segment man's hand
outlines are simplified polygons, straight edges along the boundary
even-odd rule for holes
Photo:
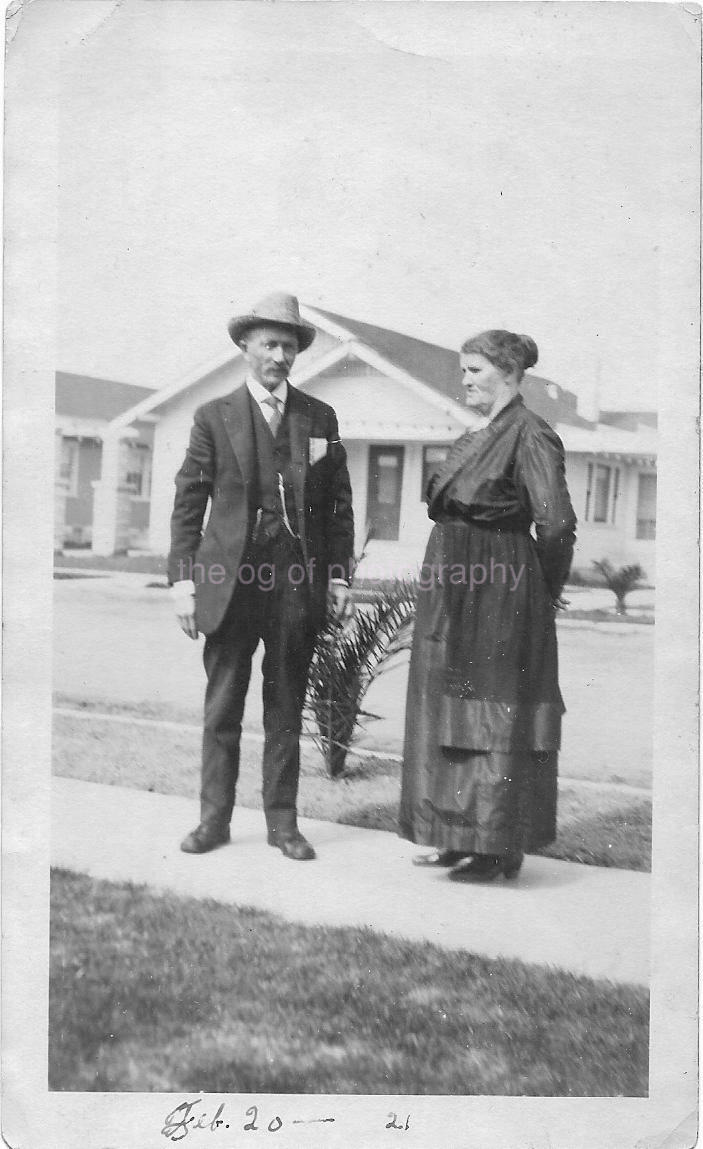
[[[197,639],[198,631],[195,620],[195,588],[192,580],[183,580],[174,583],[171,588],[171,597],[178,620],[182,630],[192,639]]]
[[[349,587],[344,583],[335,581],[329,583],[327,598],[328,613],[331,619],[341,625],[347,622],[354,614],[354,605]]]

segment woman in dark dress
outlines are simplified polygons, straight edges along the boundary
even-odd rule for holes
[[[557,762],[563,704],[558,684],[555,614],[570,567],[576,522],[565,481],[563,445],[551,426],[525,406],[518,390],[525,370],[537,363],[537,346],[531,338],[500,330],[485,332],[466,341],[460,352],[467,405],[476,421],[456,442],[427,487],[428,514],[435,521],[423,566],[409,676],[399,836],[435,849],[414,859],[415,864],[450,868],[449,877],[458,882],[517,876],[524,853],[550,844],[556,835]]]

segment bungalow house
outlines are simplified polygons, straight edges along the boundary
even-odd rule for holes
[[[100,479],[102,463],[102,442],[107,428],[114,418],[152,393],[150,389],[120,382],[58,371],[55,375],[55,545],[57,549],[67,546],[87,546],[92,542],[94,485]],[[128,504],[127,528],[130,546],[137,546],[147,538],[149,523],[151,460],[154,420],[148,417],[135,423],[124,441],[123,470],[120,477]]]
[[[367,522],[373,530],[365,564],[366,573],[383,576],[417,567],[430,528],[422,498],[427,476],[468,422],[462,398],[458,353],[452,350],[316,308],[301,307],[301,314],[318,329],[314,344],[296,360],[291,381],[303,390],[330,403],[336,410],[348,457],[360,546]],[[588,568],[592,560],[607,557],[616,563],[640,562],[651,579],[654,575],[654,538],[656,515],[656,417],[648,413],[612,412],[593,422],[578,413],[575,394],[531,372],[525,376],[522,388],[526,403],[556,428],[566,446],[567,476],[579,522],[575,567]],[[148,395],[111,421],[104,449],[104,466],[97,496],[93,549],[105,555],[130,544],[124,529],[125,514],[118,481],[128,436],[147,420],[153,423],[152,483],[149,546],[156,554],[168,551],[174,476],[182,461],[195,407],[242,384],[247,364],[234,345],[226,354],[200,369]]]

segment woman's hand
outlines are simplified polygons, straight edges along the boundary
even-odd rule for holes
[[[552,605],[555,611],[562,611],[567,610],[571,600],[566,600],[561,594],[552,598]]]

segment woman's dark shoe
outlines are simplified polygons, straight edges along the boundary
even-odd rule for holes
[[[493,855],[476,854],[467,858],[452,869],[448,876],[452,882],[488,882],[497,878],[503,871],[501,858]]]
[[[476,854],[455,866],[448,875],[449,880],[456,882],[487,882],[495,880],[502,874],[508,880],[516,878],[522,865],[523,857],[522,852],[512,852],[504,856]]]
[[[435,850],[428,854],[417,855],[412,858],[412,864],[420,867],[449,868],[454,866],[463,859],[467,857],[466,853],[460,851],[450,850]]]
[[[506,879],[509,880],[517,877],[523,864],[524,856],[523,851],[515,851],[506,855],[503,859],[503,874]]]

